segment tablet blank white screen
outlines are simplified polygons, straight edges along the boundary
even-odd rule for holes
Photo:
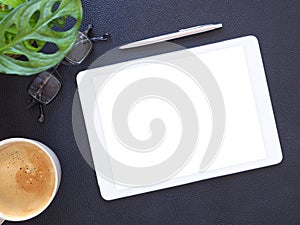
[[[259,160],[266,158],[266,154],[265,150],[251,83],[243,46],[239,46],[198,54],[197,55],[211,71],[221,90],[224,100],[226,115],[226,122],[225,135],[219,153],[214,161],[208,169],[210,171]],[[175,176],[169,179],[174,179],[199,173],[199,166],[211,132],[211,121],[206,118],[210,116],[208,106],[205,101],[205,96],[200,93],[191,91],[191,96],[194,101],[196,109],[199,115],[199,126],[201,130],[203,138],[199,142],[198,147],[187,164]],[[113,156],[117,157],[121,151],[117,152],[121,147],[113,137],[113,132],[108,130],[111,125],[109,118],[110,112],[106,110],[106,106],[113,97],[111,92],[98,99],[99,110],[108,152]],[[145,65],[130,71],[123,71],[120,77],[117,77],[119,85],[129,82],[126,73],[134,77],[135,72],[142,76],[149,71],[149,65]],[[168,149],[163,149],[160,153],[152,156],[152,161],[159,162],[164,159],[173,152],[163,151]],[[128,163],[140,162],[142,159],[136,158],[129,154],[122,154],[121,160]],[[164,110],[160,101],[148,102],[151,107],[141,106],[146,112],[155,107]],[[143,138],[147,138],[147,134],[142,135],[140,126],[131,125],[131,131]],[[138,119],[139,110],[137,108],[130,117],[133,121]],[[116,185],[117,190],[126,189],[126,186]],[[176,124],[173,124],[174,135],[176,135]],[[158,74],[153,66],[151,73]],[[169,119],[177,116],[168,114]],[[168,74],[168,69],[166,66],[164,74]],[[180,73],[176,82],[180,83]],[[95,78],[95,87],[97,90],[97,81]],[[137,125],[144,119],[142,117]],[[175,138],[173,144],[177,144]],[[151,160],[148,156],[148,164]],[[168,119],[166,116],[164,121]],[[154,110],[153,115],[156,115]]]

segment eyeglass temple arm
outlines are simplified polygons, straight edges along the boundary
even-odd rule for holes
[[[39,122],[42,123],[43,123],[45,118],[44,113],[43,106],[40,102],[39,107],[40,111],[40,115],[38,119]]]
[[[106,32],[103,36],[99,37],[93,37],[89,39],[92,41],[105,41],[111,38],[111,34],[107,33]]]
[[[103,36],[99,37],[96,37],[88,38],[92,41],[105,41],[109,39],[110,37],[111,39],[111,35],[109,33],[105,33]],[[93,29],[93,25],[91,24],[89,24],[87,28],[83,33],[88,37],[89,37],[89,34],[92,29]]]
[[[38,121],[41,123],[43,123],[45,118],[44,113],[43,107],[42,103],[39,103],[40,117],[39,115]],[[39,93],[38,97],[41,101],[41,93]]]
[[[91,25],[90,23],[87,28],[83,33],[87,36],[88,36],[93,27],[92,23]]]

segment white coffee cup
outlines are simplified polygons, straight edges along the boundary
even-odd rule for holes
[[[40,149],[44,151],[51,161],[54,169],[55,175],[55,187],[50,199],[49,200],[40,210],[32,214],[25,217],[11,217],[5,216],[0,210],[0,224],[2,224],[5,220],[17,222],[22,221],[28,220],[37,216],[40,214],[50,205],[54,198],[59,188],[61,177],[61,167],[58,159],[54,152],[48,147],[45,145],[35,140],[28,139],[24,138],[9,138],[11,139],[7,139],[0,141],[0,148],[4,145],[11,143],[22,142],[24,142],[32,144],[36,146]]]

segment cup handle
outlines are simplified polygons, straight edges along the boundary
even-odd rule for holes
[[[0,225],[6,221],[0,218]]]

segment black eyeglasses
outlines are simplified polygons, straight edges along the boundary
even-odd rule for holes
[[[62,62],[64,64],[78,65],[82,63],[90,53],[93,45],[92,42],[99,41],[105,41],[109,39],[111,37],[109,33],[105,33],[103,36],[99,37],[89,37],[89,34],[93,27],[91,24],[89,24],[86,31],[82,32],[80,32],[79,30],[77,39],[71,51],[70,51]]]
[[[45,118],[44,114],[43,105],[46,105],[50,103],[57,95],[60,90],[62,85],[61,82],[56,76],[60,76],[59,73],[56,68],[51,71],[45,71],[37,75],[35,79],[32,82],[28,89],[28,93],[32,98],[32,99],[27,106],[27,109],[30,108],[37,103],[39,104],[40,111],[40,115],[38,119],[40,123],[44,122],[44,118]]]
[[[27,109],[38,103],[39,104],[40,114],[38,120],[40,123],[44,122],[45,117],[43,107],[45,105],[47,105],[56,97],[60,90],[62,85],[62,78],[57,69],[61,63],[69,65],[78,65],[82,63],[87,57],[90,53],[92,49],[94,41],[105,41],[110,38],[110,34],[106,33],[100,37],[95,37],[89,38],[89,33],[93,27],[92,25],[88,25],[87,31],[81,32],[79,30],[77,39],[72,49],[60,64],[57,65],[53,68],[43,72],[37,75],[28,88],[28,94],[32,97],[31,101],[27,104]]]

